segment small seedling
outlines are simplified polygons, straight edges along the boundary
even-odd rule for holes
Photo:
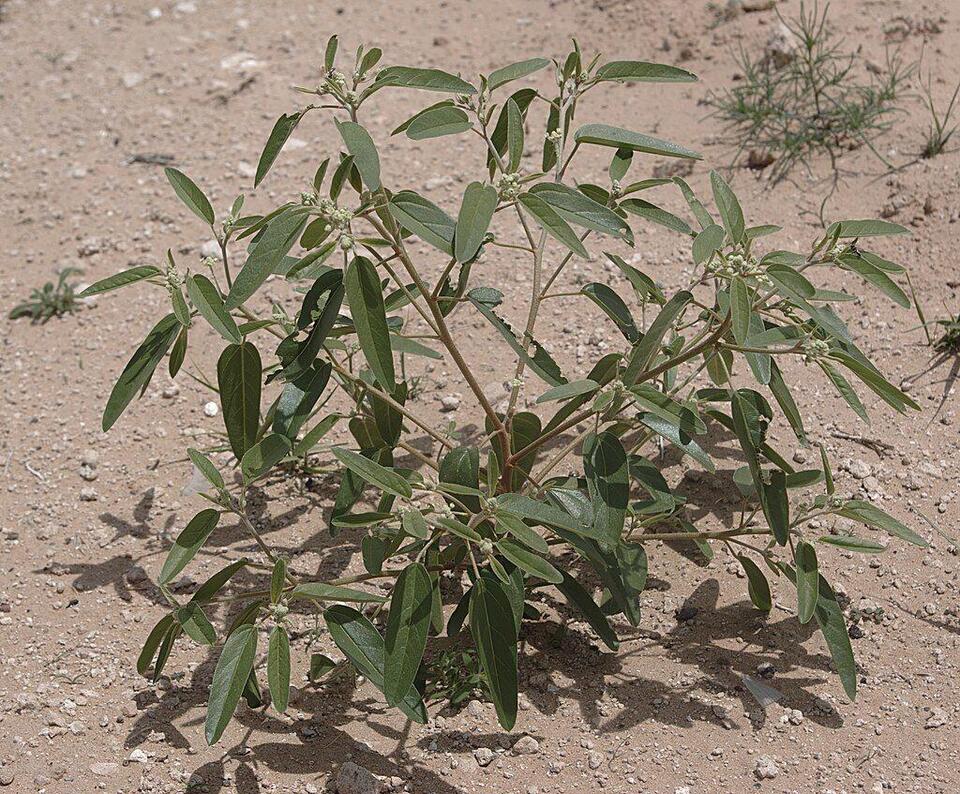
[[[943,153],[958,128],[958,124],[951,124],[960,90],[960,80],[957,84],[948,104],[942,114],[938,109],[933,97],[932,88],[932,76],[928,74],[926,81],[921,83],[921,87],[925,103],[930,115],[930,119],[924,147],[920,156],[926,159],[935,157]]]
[[[60,271],[56,282],[47,282],[40,288],[32,290],[29,299],[15,306],[9,313],[9,319],[16,319],[29,317],[33,323],[46,323],[52,318],[74,313],[77,307],[77,297],[75,291],[75,286],[67,281],[73,274],[80,272],[75,268],[68,267]]]

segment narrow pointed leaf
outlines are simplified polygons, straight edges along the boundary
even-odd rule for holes
[[[217,663],[210,688],[205,725],[205,737],[208,745],[214,745],[220,738],[235,710],[255,661],[257,642],[257,626],[249,624],[239,627],[228,637]]]
[[[209,200],[200,188],[188,177],[177,169],[168,166],[164,171],[167,178],[177,195],[186,206],[200,218],[211,226],[215,224],[215,215]]]
[[[393,356],[386,319],[382,289],[376,269],[368,258],[357,256],[348,266],[344,276],[344,286],[357,334],[358,340],[367,362],[383,389],[392,394],[396,387]]]
[[[289,700],[290,678],[290,658],[289,639],[286,631],[281,625],[275,625],[271,631],[268,646],[267,675],[272,703],[278,712],[283,713],[287,710]]]
[[[493,700],[500,725],[506,730],[511,730],[516,722],[518,694],[517,647],[517,632],[510,602],[499,582],[481,576],[474,586],[470,597],[469,614],[470,630],[477,647],[477,653],[487,686]]]
[[[247,450],[255,444],[259,428],[262,367],[259,352],[250,341],[237,345],[230,345],[225,348],[218,361],[217,371],[221,405],[224,422],[231,448],[238,459],[242,459]]]
[[[200,314],[214,329],[229,342],[240,345],[243,339],[232,316],[224,309],[224,302],[214,284],[202,274],[195,274],[187,280],[187,292],[192,302]]]
[[[158,580],[158,584],[166,584],[172,581],[194,557],[217,525],[220,515],[218,510],[210,508],[201,511],[194,516],[176,539],[173,547],[169,552],[160,573]]]
[[[432,609],[432,583],[427,569],[420,563],[413,563],[404,569],[398,577],[392,594],[385,638],[384,692],[388,705],[397,705],[412,686],[421,662],[426,645]]]

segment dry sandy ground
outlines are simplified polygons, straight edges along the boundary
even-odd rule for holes
[[[171,538],[196,509],[197,498],[180,495],[188,474],[182,448],[217,425],[200,411],[208,396],[186,377],[174,385],[161,374],[108,437],[100,433],[100,413],[112,380],[161,309],[158,291],[134,288],[43,327],[0,319],[0,367],[3,397],[0,472],[0,785],[17,792],[258,791],[313,792],[333,787],[339,766],[350,759],[385,779],[385,786],[426,794],[531,792],[955,791],[960,780],[958,560],[912,511],[920,511],[955,531],[958,517],[956,400],[949,377],[953,360],[934,361],[912,317],[872,291],[843,310],[864,349],[897,381],[908,377],[924,412],[901,420],[872,400],[873,426],[861,426],[819,379],[794,368],[809,425],[846,467],[837,475],[842,492],[866,494],[934,541],[925,552],[896,545],[876,559],[821,552],[862,617],[853,643],[862,669],[860,698],[846,701],[823,642],[779,608],[765,618],[752,610],[727,556],[703,568],[668,547],[651,548],[651,575],[639,631],[624,626],[621,652],[606,653],[580,622],[558,635],[553,619],[526,629],[522,665],[523,706],[515,735],[500,732],[490,707],[479,703],[412,728],[384,709],[371,686],[300,689],[286,719],[242,708],[218,747],[205,747],[201,710],[215,657],[181,640],[158,687],[137,679],[133,662],[149,626],[164,612],[152,583]],[[776,22],[770,10],[719,21],[703,0],[563,0],[342,2],[198,0],[7,0],[0,19],[0,303],[4,311],[60,266],[80,266],[87,281],[160,256],[169,245],[184,261],[196,261],[206,237],[171,193],[159,167],[130,161],[137,155],[168,155],[205,187],[220,210],[252,183],[250,169],[276,116],[295,105],[292,83],[314,81],[326,36],[339,31],[348,50],[361,41],[385,47],[387,62],[436,66],[470,75],[526,56],[563,54],[570,34],[610,55],[682,62],[704,78],[693,86],[616,88],[595,98],[582,115],[662,135],[707,153],[690,178],[701,189],[708,166],[725,162],[715,126],[699,103],[707,89],[730,83],[737,43],[761,48]],[[843,161],[852,172],[833,205],[835,217],[874,217],[884,210],[916,232],[882,247],[890,258],[908,265],[929,313],[957,310],[960,155],[949,154],[883,177],[874,159],[854,154]],[[834,3],[834,24],[879,62],[890,23],[907,30],[905,51],[942,77],[933,88],[943,103],[960,68],[960,5],[954,0],[849,0]],[[262,520],[271,540],[321,577],[359,569],[356,532],[329,539],[323,516],[330,490],[301,494],[288,482],[265,490]],[[385,146],[389,181],[452,205],[480,156],[473,150],[461,166],[456,142],[431,147],[396,141]],[[813,239],[808,215],[817,186],[805,178],[769,191],[747,171],[734,175],[750,221],[782,223],[785,244]],[[248,207],[258,209],[297,193],[335,141],[329,120],[309,120]],[[548,313],[541,336],[576,374],[613,333],[599,316]],[[689,254],[667,230],[638,231],[637,261],[671,290],[678,286]],[[697,473],[669,456],[669,477],[692,488],[703,520],[721,522],[730,514],[724,487],[698,488]],[[924,122],[918,99],[882,147],[897,164],[914,159]],[[501,259],[484,277],[507,292],[508,313],[519,313],[527,274]],[[368,124],[380,141],[404,117],[409,94],[385,92]],[[742,678],[766,667],[783,698],[764,711],[745,690]],[[422,408],[432,412],[458,386],[442,365],[429,373]],[[472,354],[494,388],[497,378],[486,329],[476,322]],[[256,552],[242,534],[228,527],[213,539],[229,558]],[[219,345],[200,332],[192,340],[192,364],[208,370]],[[189,570],[200,580],[218,563],[210,554]],[[276,282],[266,292],[290,302],[290,289]],[[597,260],[579,273],[609,276]],[[780,447],[793,453],[788,433],[779,429]],[[661,201],[679,211],[677,197],[664,191]],[[846,436],[885,441],[870,448]]]

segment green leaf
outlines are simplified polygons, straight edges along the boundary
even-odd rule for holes
[[[136,662],[136,668],[139,675],[146,676],[161,644],[170,631],[176,629],[178,625],[173,614],[167,614],[156,623],[148,635]]]
[[[495,545],[499,552],[508,560],[527,573],[554,584],[560,584],[563,580],[563,576],[554,566],[537,554],[523,547],[505,540],[500,540]]]
[[[611,432],[605,431],[598,434],[589,434],[583,444],[583,466],[594,514],[594,527],[599,536],[611,547],[617,544],[623,531],[629,495],[629,472],[626,453],[619,439]]]
[[[639,199],[624,199],[619,205],[621,209],[684,235],[693,237],[695,232],[686,221],[674,214],[645,200]]]
[[[291,600],[302,599],[311,599],[363,603],[381,603],[385,601],[384,597],[371,593],[351,588],[319,582],[307,582],[296,585],[289,595]]]
[[[497,527],[502,531],[506,532],[528,547],[542,554],[547,554],[549,550],[549,545],[536,531],[519,518],[509,513],[500,512],[496,514]]]
[[[386,319],[382,289],[375,266],[366,257],[356,256],[348,267],[344,276],[344,285],[359,343],[367,362],[382,388],[390,394],[396,390],[394,363]]]
[[[539,404],[552,401],[560,400],[564,400],[583,395],[591,394],[597,391],[601,387],[596,381],[589,379],[585,379],[560,385],[547,390],[537,398],[536,403]]]
[[[234,712],[251,671],[255,660],[257,643],[257,626],[250,624],[245,624],[237,628],[227,639],[214,671],[213,679],[210,686],[205,724],[205,735],[208,746],[215,744],[220,738]]]
[[[218,510],[210,508],[201,511],[194,516],[175,540],[173,548],[169,551],[159,576],[158,583],[162,585],[171,582],[193,558],[205,542],[217,525],[220,515]]]
[[[219,490],[225,489],[225,484],[224,479],[214,464],[204,455],[195,449],[189,447],[187,451],[193,463],[209,483]]]
[[[486,577],[480,577],[475,584],[470,597],[469,614],[470,630],[477,648],[478,657],[485,680],[495,706],[500,725],[506,730],[511,730],[516,722],[518,693],[517,652],[517,631],[509,599],[499,583]]]
[[[438,69],[394,66],[383,69],[379,72],[371,88],[376,89],[384,87],[400,87],[468,95],[476,94],[476,90],[471,84],[453,75]]]
[[[178,334],[170,353],[168,360],[168,370],[171,378],[175,378],[179,371],[183,363],[187,349],[188,339],[188,326],[183,326]]]
[[[577,609],[591,627],[610,650],[616,652],[619,646],[619,642],[615,632],[612,628],[607,617],[579,582],[567,573],[562,573],[562,582],[556,586],[571,606]]]
[[[477,532],[466,524],[456,519],[440,515],[433,515],[429,517],[431,523],[452,533],[458,537],[476,543],[480,543],[484,540]]]
[[[246,482],[252,482],[265,474],[291,452],[291,443],[288,437],[279,433],[270,433],[247,450],[244,454],[241,461],[241,470]]]
[[[283,147],[303,116],[303,112],[281,115],[276,122],[268,138],[260,157],[255,176],[254,187],[259,186],[273,164]]]
[[[435,204],[412,191],[402,191],[392,196],[387,206],[390,213],[398,224],[448,255],[453,255],[453,245],[456,222]]]
[[[680,450],[694,459],[712,473],[716,471],[715,465],[710,457],[697,442],[688,436],[686,432],[682,431],[675,420],[666,420],[652,413],[645,413],[640,416],[641,423],[668,440]]]
[[[225,310],[223,301],[215,285],[202,274],[195,274],[187,280],[187,292],[192,302],[202,317],[219,333],[229,342],[240,345],[243,339],[232,316]]]
[[[390,334],[390,341],[392,350],[396,353],[407,355],[421,356],[427,358],[435,360],[443,360],[442,354],[422,344],[415,339],[399,336],[394,334]]]
[[[270,590],[270,598],[271,604],[275,604],[280,603],[287,580],[287,560],[283,557],[278,557],[275,561],[271,575]]]
[[[839,238],[856,238],[874,236],[909,234],[910,230],[904,226],[887,221],[866,219],[868,220],[850,220],[838,221],[831,224],[826,231],[825,236],[829,238],[835,235]]]
[[[583,286],[580,291],[600,307],[603,311],[616,325],[618,329],[630,344],[634,344],[639,340],[640,334],[628,307],[616,292],[604,283],[594,282]]]
[[[238,345],[228,345],[219,358],[217,368],[221,406],[224,422],[231,448],[239,461],[244,455],[256,442],[259,428],[262,367],[259,352],[253,343],[244,342]]]
[[[685,180],[678,176],[674,176],[673,181],[678,187],[686,202],[695,216],[702,230],[714,224],[713,218],[696,196]]]
[[[311,682],[315,682],[330,672],[336,667],[336,663],[326,655],[321,653],[312,653],[310,659],[309,678]]]
[[[186,206],[200,218],[212,227],[215,222],[215,214],[209,201],[201,189],[188,177],[180,171],[171,167],[166,167],[164,172],[176,194]]]
[[[360,454],[342,447],[334,447],[330,450],[340,462],[357,475],[367,482],[390,494],[408,499],[412,497],[412,489],[408,481],[394,470],[387,468],[372,460]]]
[[[701,155],[676,144],[639,133],[603,124],[589,124],[579,128],[574,135],[575,142],[625,149],[662,156],[692,159],[701,159]]]
[[[235,279],[225,302],[225,310],[230,311],[237,308],[252,296],[269,276],[275,272],[300,236],[307,222],[307,216],[299,212],[287,211],[277,216],[267,225],[262,237],[258,240]]]
[[[533,217],[536,222],[552,237],[560,242],[570,250],[582,258],[588,258],[588,254],[578,236],[562,217],[542,198],[536,194],[528,192],[520,195],[518,201]]]
[[[632,350],[627,368],[623,376],[623,382],[626,387],[631,387],[646,370],[655,357],[660,351],[661,344],[665,335],[673,326],[679,316],[689,302],[694,298],[690,291],[682,290],[674,295],[663,307],[640,341]]]
[[[283,714],[286,710],[289,702],[290,672],[290,656],[289,641],[287,633],[283,627],[276,624],[270,632],[268,647],[268,681],[272,702],[277,711]]]
[[[141,265],[120,272],[98,281],[87,287],[76,296],[83,298],[117,289],[160,274],[160,269],[152,265]]]
[[[677,67],[662,64],[639,61],[612,61],[600,67],[595,74],[595,79],[606,81],[629,82],[656,82],[663,83],[694,82],[698,80],[695,74]]]
[[[860,500],[850,500],[845,503],[841,509],[837,510],[837,514],[876,529],[882,530],[905,541],[920,547],[925,547],[929,545],[924,539],[904,524],[871,503]]]
[[[384,640],[371,622],[356,610],[343,605],[334,605],[325,610],[324,615],[331,637],[337,646],[361,674],[382,691],[384,687]],[[398,707],[412,720],[421,724],[427,721],[426,711],[419,692],[415,686],[411,686]]]
[[[151,330],[144,341],[133,354],[115,384],[107,401],[102,419],[102,429],[105,433],[112,427],[138,392],[142,393],[148,385],[157,366],[180,332],[181,326],[175,315],[171,313],[162,318]]]
[[[477,182],[472,182],[467,187],[464,193],[455,229],[454,242],[454,254],[458,262],[464,263],[474,258],[482,243],[498,203],[498,193],[494,187]]]
[[[818,601],[819,576],[817,556],[814,547],[806,541],[802,540],[797,543],[795,550],[796,582],[798,597],[798,618],[801,624],[807,624],[814,616]]]
[[[739,243],[744,240],[745,232],[745,223],[742,209],[736,196],[725,180],[715,171],[710,171],[710,177],[714,198],[726,232],[734,242]]]
[[[425,140],[453,134],[458,134],[472,129],[472,125],[465,111],[447,103],[443,103],[428,109],[418,114],[401,130],[394,131],[404,131],[411,140]]]
[[[633,152],[629,149],[618,149],[614,154],[608,170],[609,175],[612,182],[620,182],[626,175],[632,162]]]
[[[185,633],[196,642],[201,645],[212,646],[216,641],[216,632],[209,620],[198,603],[192,601],[175,610],[175,618]]]
[[[604,251],[605,256],[621,271],[631,284],[641,302],[652,301],[662,305],[666,300],[661,290],[649,276],[628,264],[621,257]]]
[[[739,345],[745,345],[750,329],[751,305],[750,293],[746,284],[740,276],[734,276],[730,284],[730,310],[732,321],[732,330],[734,338]]]
[[[325,47],[324,62],[325,68],[328,72],[334,69],[339,40],[338,36],[335,34],[329,38]]]
[[[410,508],[402,513],[401,521],[403,529],[409,536],[422,540],[428,540],[430,536],[430,532],[425,519],[420,511],[414,508]]]
[[[770,480],[769,484],[761,480],[760,496],[764,514],[778,543],[782,545],[786,544],[789,533],[789,503],[784,472],[778,469],[773,469],[769,474]]]
[[[518,356],[525,361],[528,366],[547,383],[553,386],[558,386],[567,382],[561,371],[552,357],[535,339],[530,340],[531,355],[516,336],[508,323],[496,314],[482,298],[477,288],[467,293],[467,298],[499,332]]]
[[[296,446],[295,450],[295,454],[299,456],[308,454],[339,420],[346,417],[340,414],[332,413],[324,418],[315,426],[308,431]]]
[[[611,209],[585,195],[580,191],[562,184],[544,182],[533,186],[529,192],[544,200],[563,218],[570,223],[622,239],[632,245],[633,239],[629,225]]]
[[[871,284],[900,306],[906,308],[910,308],[911,303],[909,298],[900,286],[895,283],[885,272],[858,255],[842,255],[839,259],[841,267],[854,272],[861,276],[864,280]]]
[[[819,574],[818,599],[815,617],[827,643],[847,696],[852,700],[856,699],[857,679],[856,666],[849,635],[837,598],[832,588],[823,576]]]
[[[518,518],[532,521],[539,524],[568,531],[585,537],[596,538],[601,537],[591,525],[585,524],[566,511],[552,505],[540,502],[528,496],[515,493],[507,493],[496,498],[496,513],[508,513]]]
[[[904,414],[907,407],[917,410],[921,410],[919,406],[913,399],[890,383],[868,362],[862,356],[854,356],[844,350],[831,350],[831,356],[850,370],[866,385],[885,402],[899,412]]]
[[[772,600],[769,585],[765,576],[759,567],[754,563],[752,559],[743,555],[737,556],[748,578],[748,591],[751,601],[757,609],[768,613],[772,607]]]
[[[301,375],[286,383],[277,401],[272,429],[276,433],[280,433],[294,442],[300,429],[310,416],[314,407],[328,384],[332,367],[328,362],[316,363]]]
[[[534,58],[514,63],[491,72],[487,81],[487,87],[491,92],[507,83],[527,76],[545,68],[550,65],[550,61],[544,58]]]
[[[337,128],[350,154],[354,157],[354,161],[364,184],[371,191],[377,191],[381,188],[380,175],[380,164],[378,152],[372,138],[364,127],[354,121],[335,121]]]
[[[851,535],[827,535],[819,538],[818,542],[838,547],[845,550],[850,551],[870,554],[886,552],[886,546],[878,542],[872,540],[861,538]]]
[[[407,566],[397,578],[392,595],[385,637],[384,692],[388,705],[397,705],[412,686],[421,662],[426,645],[432,609],[432,583],[428,572],[423,564],[416,562]]]
[[[524,140],[523,116],[517,103],[513,98],[509,98],[506,103],[505,108],[507,115],[507,148],[509,159],[506,167],[508,173],[515,173],[519,168],[523,154]]]

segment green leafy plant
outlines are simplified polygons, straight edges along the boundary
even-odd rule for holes
[[[800,359],[824,377],[861,417],[867,414],[851,381],[858,381],[898,412],[918,408],[912,399],[887,381],[854,342],[835,307],[854,296],[816,286],[814,272],[838,269],[877,288],[902,307],[910,303],[896,280],[904,268],[866,250],[862,241],[908,231],[886,221],[848,220],[833,223],[802,253],[762,245],[777,226],[748,224],[736,193],[718,173],[710,174],[714,213],[682,179],[626,179],[634,160],[646,155],[697,160],[700,155],[675,143],[578,117],[583,96],[607,84],[643,82],[689,83],[697,78],[680,68],[644,62],[584,60],[578,46],[559,61],[536,58],[505,66],[472,82],[438,69],[392,66],[375,70],[382,52],[361,48],[348,71],[337,69],[337,38],[332,38],[319,87],[302,89],[314,103],[278,119],[260,159],[255,183],[262,183],[291,133],[310,114],[332,112],[338,139],[302,194],[260,214],[242,215],[242,195],[219,224],[209,200],[192,180],[173,168],[166,173],[178,197],[219,237],[221,258],[190,274],[168,255],[165,267],[139,266],[92,285],[87,295],[146,281],[168,291],[171,304],[122,371],[104,410],[103,429],[109,431],[169,351],[171,373],[182,364],[189,328],[207,322],[223,340],[215,378],[224,422],[221,447],[188,451],[208,503],[180,532],[157,581],[172,610],[151,630],[137,664],[140,672],[157,679],[182,634],[205,647],[223,643],[210,690],[205,736],[218,741],[241,697],[261,703],[256,663],[262,629],[267,630],[267,682],[274,707],[285,710],[295,662],[287,632],[291,609],[316,615],[345,661],[314,652],[308,665],[311,681],[352,669],[381,690],[385,701],[416,722],[426,720],[425,696],[459,701],[475,688],[488,694],[505,729],[517,721],[518,641],[541,593],[554,592],[615,652],[620,622],[638,625],[650,551],[665,541],[691,544],[708,558],[723,546],[743,565],[756,608],[771,610],[772,585],[796,592],[798,621],[820,626],[848,696],[856,695],[856,668],[841,608],[817,556],[833,546],[860,553],[882,553],[877,530],[923,547],[923,538],[872,504],[838,496],[824,450],[821,467],[797,470],[767,440],[776,407],[801,443],[809,443],[800,410],[787,383],[784,359]],[[336,490],[328,530],[360,534],[364,572],[323,582],[274,550],[249,516],[248,489],[293,460],[323,461]],[[445,208],[385,177],[377,144],[360,119],[381,92],[403,89],[440,94],[393,131],[416,141],[459,135],[458,146],[475,143],[485,159],[484,172],[466,186],[459,207]],[[670,487],[659,469],[659,445],[672,445],[692,464],[721,479],[709,449],[710,433],[732,436],[743,453],[732,479],[741,495],[738,518],[724,525],[709,517],[692,524],[684,494]],[[568,376],[536,334],[543,306],[558,301],[607,320],[619,342],[581,377]],[[479,437],[439,430],[410,398],[409,377],[397,359],[442,356],[461,377],[465,411],[484,428]],[[671,294],[617,253],[632,246],[637,224],[656,223],[689,240],[694,271],[686,287]],[[260,559],[233,560],[183,601],[170,586],[224,520],[234,522],[258,545]],[[466,347],[480,318],[503,344],[509,387],[501,405],[484,391]],[[488,261],[500,248],[532,275],[525,323],[517,330],[507,322]],[[614,282],[576,285],[568,266],[596,243],[619,275]],[[278,304],[264,314],[254,299],[268,276],[284,278],[299,295],[292,317]],[[608,172],[594,181],[571,181],[571,164],[586,150],[611,155]],[[655,188],[679,190],[690,210],[689,221],[642,197]],[[825,535],[817,529],[827,515],[841,515],[864,526],[862,535]],[[243,569],[262,572],[268,584],[220,592]],[[549,68],[555,95],[511,84]],[[216,629],[206,614],[228,600],[236,610],[230,624]],[[353,443],[333,446],[324,437],[343,421]],[[247,244],[246,261],[236,272],[230,260],[237,241]],[[223,472],[207,453],[220,450],[232,456],[231,472]],[[522,171],[523,155],[537,151],[535,170]],[[410,441],[426,435],[432,451]]]
[[[17,305],[9,312],[8,317],[14,319],[29,317],[33,323],[46,323],[52,318],[74,313],[77,307],[75,285],[68,282],[69,278],[79,271],[75,268],[66,267],[59,271],[56,282],[46,282],[43,287],[32,290],[29,299]]]
[[[741,49],[737,62],[743,76],[736,87],[707,95],[707,103],[726,128],[724,141],[735,148],[733,164],[744,162],[752,168],[769,168],[772,183],[786,178],[799,164],[808,167],[813,157],[826,156],[830,162],[833,178],[837,178],[837,162],[845,150],[866,147],[885,163],[874,144],[879,136],[891,127],[907,82],[916,69],[888,51],[885,68],[870,76],[860,51],[845,53],[828,18],[829,3],[821,10],[816,2],[812,7],[802,4],[797,19],[787,19],[779,14],[782,40],[760,57]]]

